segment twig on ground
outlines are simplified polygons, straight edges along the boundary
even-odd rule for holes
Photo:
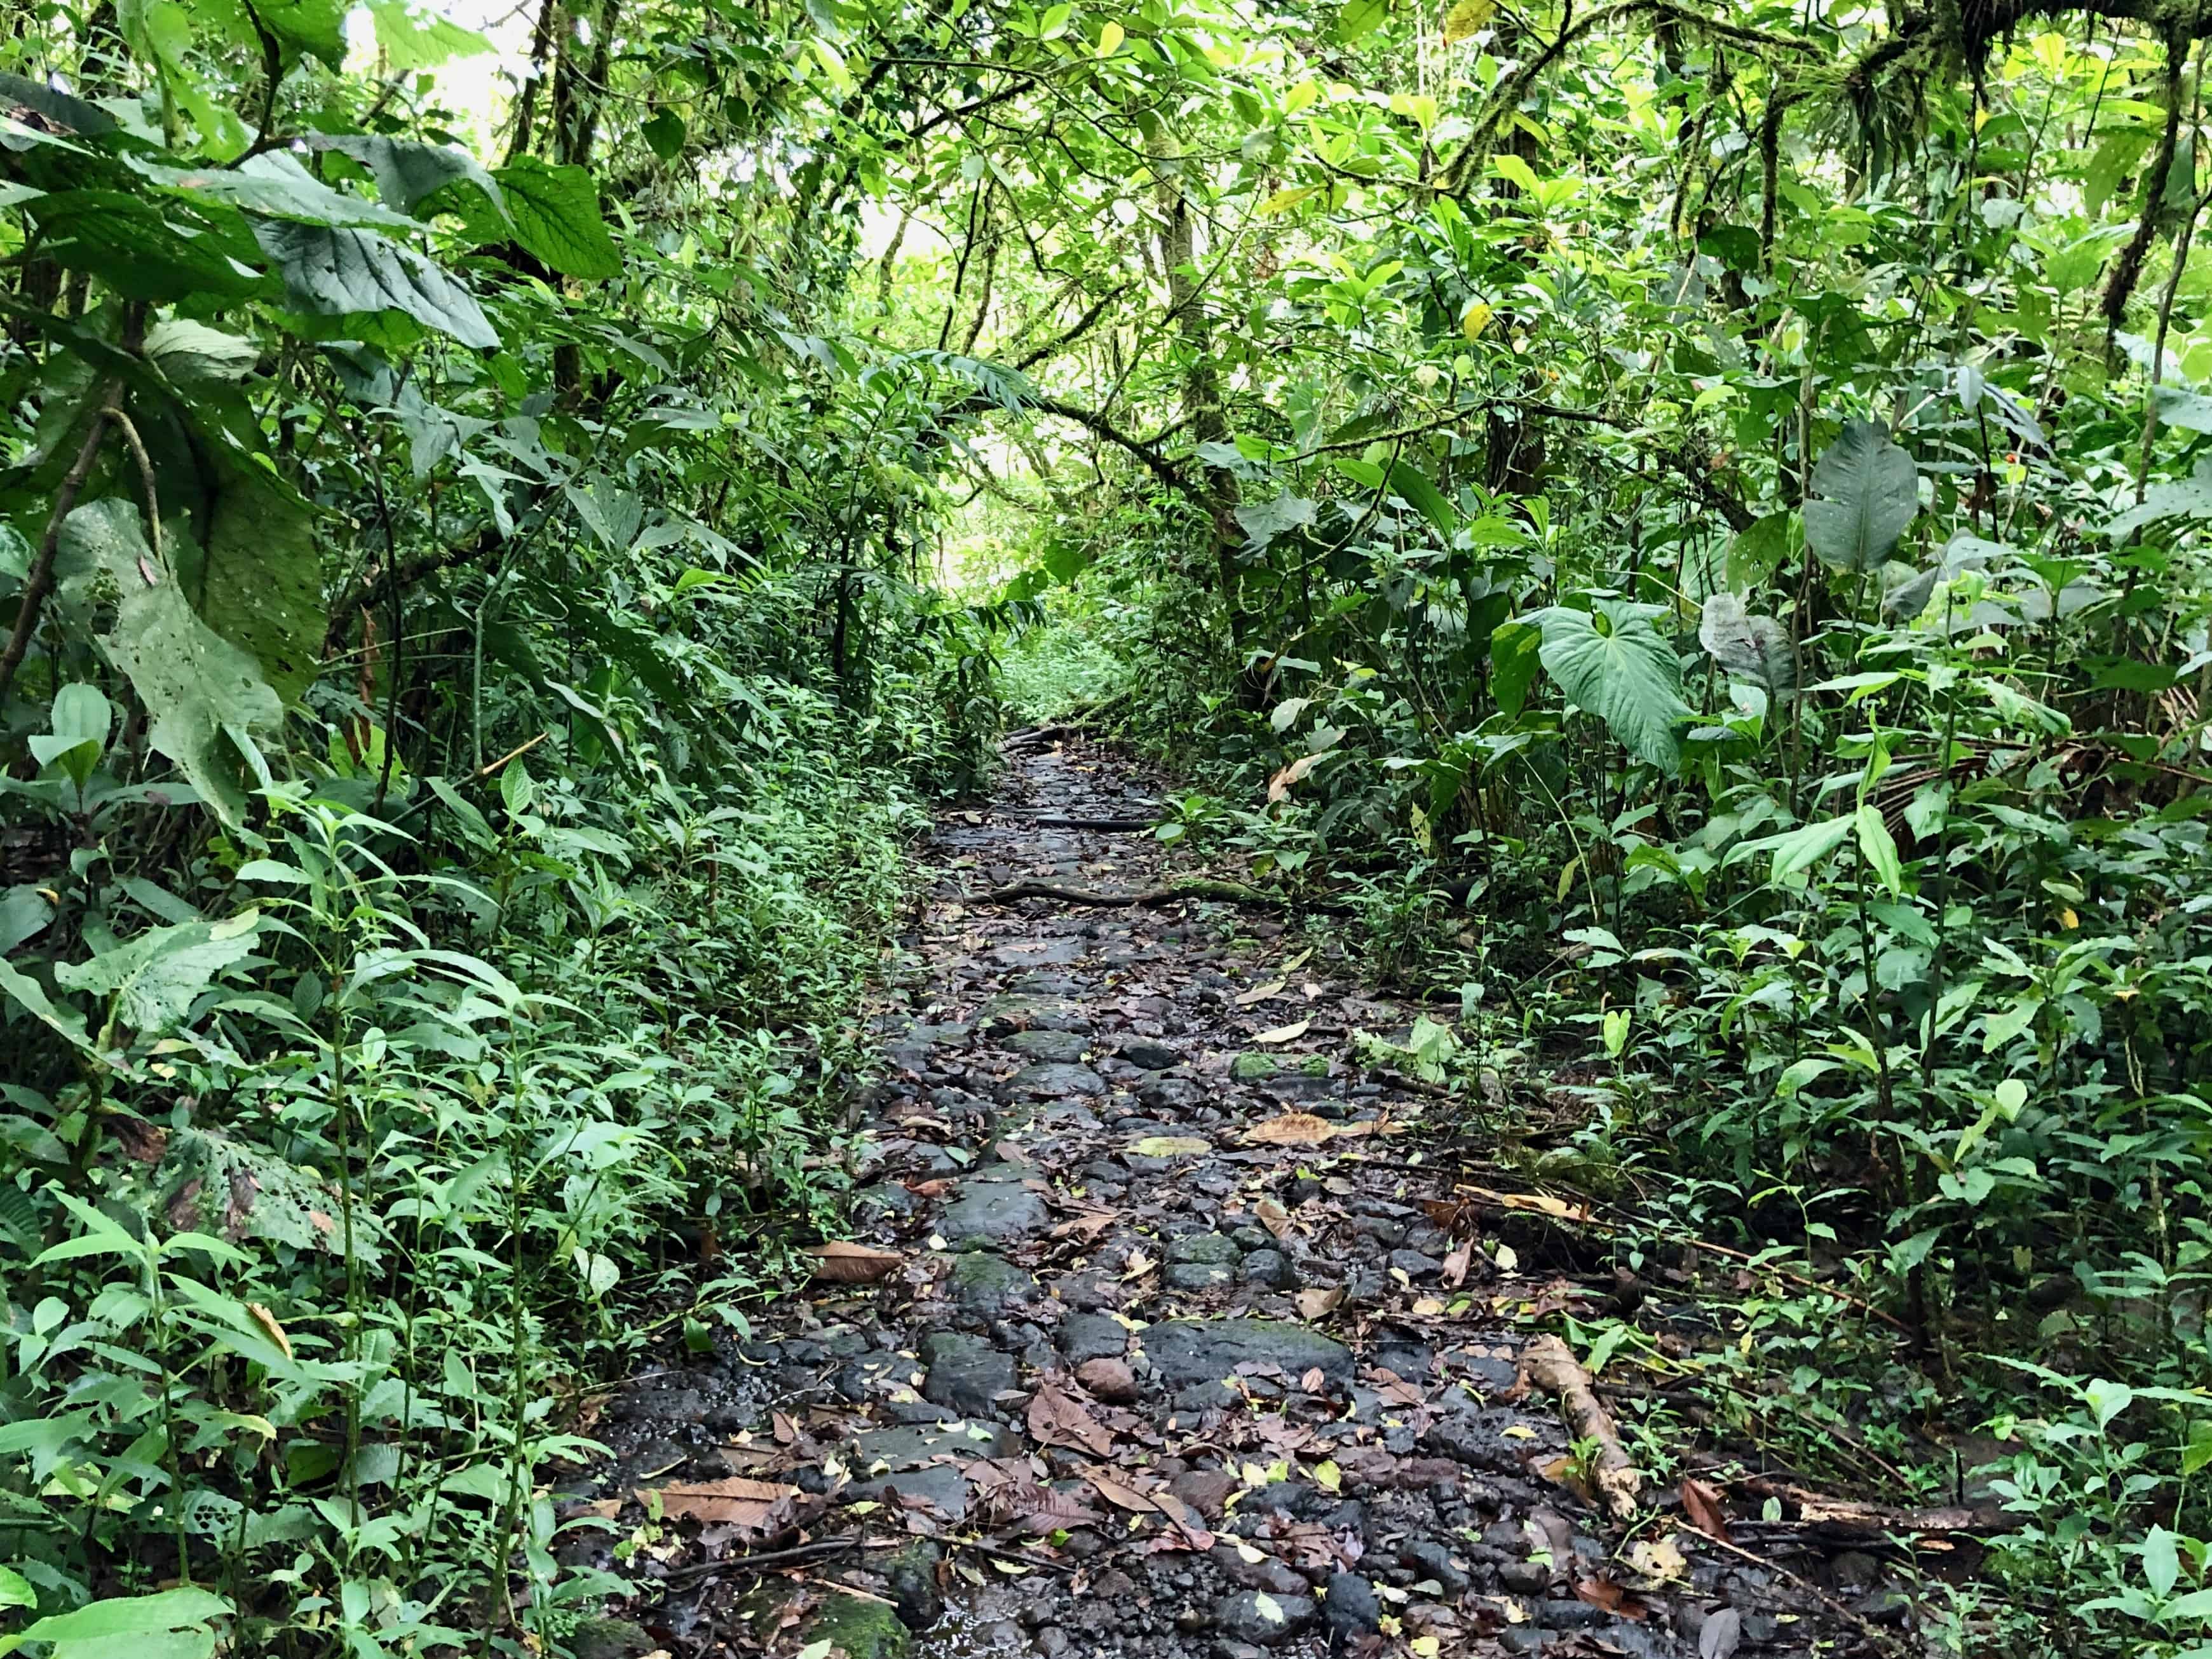
[[[1326,915],[1350,915],[1350,906],[1325,900],[1307,900],[1268,894],[1235,882],[1195,879],[1128,893],[1111,894],[1033,880],[1018,881],[963,900],[966,903],[1010,904],[1030,898],[1097,908],[1159,908],[1192,901],[1207,901],[1285,911],[1304,911]]]

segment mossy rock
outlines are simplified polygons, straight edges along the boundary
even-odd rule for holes
[[[1310,1054],[1301,1057],[1297,1068],[1306,1076],[1325,1078],[1330,1074],[1330,1061],[1325,1054]]]
[[[1234,1079],[1240,1082],[1261,1081],[1275,1077],[1279,1070],[1279,1063],[1273,1055],[1259,1052],[1246,1052],[1238,1054],[1232,1064],[1231,1074]]]
[[[580,1621],[569,1641],[575,1659],[641,1659],[658,1645],[641,1626],[627,1620],[606,1617],[591,1617]]]
[[[911,1634],[894,1607],[854,1596],[840,1595],[828,1597],[803,1621],[800,1632],[801,1648],[828,1640],[834,1653],[842,1652],[847,1659],[902,1659],[911,1643]]]

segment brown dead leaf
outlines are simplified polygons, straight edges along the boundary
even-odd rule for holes
[[[648,1502],[656,1495],[663,1514],[672,1517],[695,1519],[708,1524],[732,1526],[741,1532],[762,1533],[771,1529],[788,1514],[792,1501],[800,1495],[798,1486],[736,1477],[712,1481],[671,1484],[653,1491],[639,1491],[640,1502]]]
[[[1119,1212],[1111,1208],[1083,1209],[1068,1219],[1055,1225],[1051,1231],[1051,1236],[1056,1238],[1079,1237],[1087,1241],[1094,1238],[1119,1219]]]
[[[919,1181],[908,1181],[902,1183],[906,1188],[918,1196],[927,1199],[942,1198],[955,1184],[950,1177],[939,1177]]]
[[[1697,1529],[1715,1539],[1728,1542],[1729,1537],[1727,1518],[1723,1508],[1719,1492],[1712,1486],[1692,1477],[1684,1477],[1680,1485],[1679,1494],[1685,1513]]]
[[[247,1311],[281,1351],[288,1361],[294,1358],[294,1350],[288,1334],[270,1310],[259,1303],[247,1303]]]
[[[563,1509],[562,1513],[568,1517],[588,1516],[605,1519],[612,1519],[618,1514],[623,1501],[620,1497],[587,1500]]]
[[[1300,1388],[1304,1394],[1318,1395],[1325,1393],[1327,1387],[1327,1375],[1321,1367],[1316,1366],[1308,1370],[1300,1379]]]
[[[106,1125],[111,1135],[133,1161],[149,1165],[159,1164],[165,1155],[168,1139],[168,1131],[128,1113],[117,1111],[106,1118]]]
[[[789,1445],[793,1443],[799,1437],[799,1431],[792,1419],[781,1410],[771,1412],[773,1436],[780,1444]]]
[[[1066,1393],[1048,1384],[1042,1384],[1032,1396],[1026,1419],[1031,1437],[1041,1443],[1060,1445],[1086,1450],[1101,1458],[1112,1455],[1115,1437]]]
[[[1622,1586],[1605,1577],[1580,1579],[1575,1584],[1575,1593],[1579,1600],[1613,1614],[1640,1623],[1649,1618],[1650,1609],[1639,1598]]]
[[[851,1242],[832,1242],[811,1248],[808,1253],[816,1259],[815,1279],[834,1283],[870,1283],[884,1279],[902,1264],[904,1257],[900,1252],[881,1249]]]
[[[1255,1212],[1263,1226],[1278,1240],[1288,1239],[1294,1229],[1288,1212],[1280,1202],[1272,1198],[1263,1198],[1254,1206]]]
[[[1119,1508],[1136,1513],[1156,1513],[1156,1506],[1150,1498],[1109,1475],[1093,1468],[1085,1471],[1085,1478],[1101,1497]]]
[[[1034,1165],[1036,1160],[1014,1141],[1001,1139],[994,1143],[994,1151],[999,1158],[1010,1164],[1028,1166]]]
[[[1246,1141],[1256,1144],[1288,1146],[1318,1146],[1334,1138],[1340,1133],[1338,1126],[1311,1113],[1292,1112],[1273,1116],[1251,1127],[1245,1133]]]
[[[1306,776],[1322,757],[1320,754],[1308,754],[1297,758],[1272,776],[1268,784],[1267,797],[1270,805],[1279,803],[1286,798],[1291,787]]]
[[[1253,1006],[1281,994],[1285,989],[1287,981],[1279,978],[1239,994],[1234,998],[1235,1005],[1239,1008]]]
[[[1295,1297],[1295,1304],[1301,1318],[1310,1321],[1318,1320],[1340,1305],[1346,1298],[1346,1290],[1340,1286],[1313,1287],[1299,1291]]]

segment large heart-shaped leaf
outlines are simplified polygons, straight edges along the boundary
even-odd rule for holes
[[[1875,423],[1850,420],[1815,466],[1810,483],[1814,498],[1805,501],[1803,511],[1807,542],[1822,560],[1838,568],[1861,572],[1879,568],[1919,509],[1917,470],[1910,455]]]
[[[408,215],[451,185],[465,184],[473,187],[490,207],[503,217],[507,209],[500,185],[473,157],[455,148],[367,134],[313,136],[305,141],[310,149],[341,152],[370,173],[386,204]]]
[[[152,928],[82,963],[57,964],[55,979],[67,988],[100,997],[114,997],[120,1022],[143,1037],[161,1034],[183,1024],[197,998],[222,970],[245,959],[253,950],[258,915],[252,910],[220,922],[203,921]]]
[[[312,506],[282,483],[219,452],[213,452],[205,549],[180,536],[174,553],[180,580],[194,611],[215,632],[255,659],[267,683],[287,704],[295,702],[315,676],[328,623]]]
[[[1676,726],[1693,714],[1680,696],[1680,664],[1672,644],[1653,625],[1654,608],[1601,599],[1595,614],[1559,606],[1536,611],[1527,618],[1542,629],[1541,665],[1573,703],[1597,714],[1630,751],[1655,765],[1671,770],[1680,759]]]

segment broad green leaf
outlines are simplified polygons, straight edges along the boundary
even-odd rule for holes
[[[192,296],[238,301],[261,292],[263,255],[243,216],[223,204],[162,199],[118,191],[86,189],[52,192],[25,205],[41,234],[40,253],[64,269],[89,272],[128,299],[163,303]]]
[[[681,154],[688,135],[687,125],[680,115],[670,109],[662,109],[656,113],[641,127],[641,133],[655,155],[664,161],[672,161]]]
[[[364,134],[316,135],[307,141],[310,149],[334,151],[347,155],[370,173],[386,204],[408,216],[451,185],[472,187],[492,210],[503,217],[507,210],[501,187],[472,156],[457,148]]]
[[[1510,720],[1518,720],[1526,702],[1527,693],[1538,672],[1543,635],[1540,628],[1525,620],[1512,620],[1501,624],[1492,633],[1489,647],[1491,692],[1500,708]]]
[[[1777,618],[1750,613],[1741,599],[1731,593],[1717,592],[1707,597],[1701,616],[1699,639],[1705,650],[1728,672],[1761,686],[1772,702],[1779,702],[1796,688],[1796,664],[1786,628]]]
[[[257,227],[256,239],[283,275],[289,304],[311,317],[355,318],[394,311],[471,347],[496,349],[499,340],[472,295],[444,270],[372,231],[277,222]]]
[[[1401,459],[1392,463],[1387,474],[1390,489],[1419,511],[1442,533],[1449,538],[1459,522],[1458,512],[1435,483],[1408,462]]]
[[[2177,1534],[2162,1525],[2153,1525],[2145,1534],[2141,1550],[2142,1566],[2147,1583],[2154,1594],[2162,1598],[2169,1595],[2180,1577],[2180,1560]]]
[[[58,1006],[37,982],[5,961],[0,959],[0,990],[76,1048],[90,1050],[94,1046],[87,1032],[82,1014],[65,1006]]]
[[[1286,491],[1267,501],[1241,505],[1235,509],[1237,520],[1247,534],[1249,549],[1255,553],[1263,552],[1275,539],[1314,523],[1318,507],[1313,501]]]
[[[276,477],[219,452],[213,458],[205,549],[179,535],[173,543],[179,580],[195,611],[213,631],[255,659],[267,684],[287,705],[296,702],[319,672],[328,618],[323,599],[321,557],[314,536],[314,509]]]
[[[587,280],[604,280],[621,274],[622,261],[599,212],[597,185],[582,167],[555,166],[527,155],[495,173],[505,197],[516,241],[551,269],[565,276]]]
[[[1814,467],[1811,483],[1813,495],[1803,506],[1806,539],[1817,556],[1833,567],[1861,572],[1879,568],[1919,510],[1916,469],[1910,455],[1874,423],[1855,419],[1849,422]]]
[[[1878,808],[1871,805],[1861,805],[1853,816],[1859,849],[1868,866],[1893,895],[1901,894],[1903,886],[1902,871],[1899,851]]]
[[[162,1034],[184,1023],[193,1001],[222,970],[246,958],[254,950],[258,914],[251,910],[223,921],[200,921],[153,928],[82,963],[57,964],[55,979],[66,988],[99,998],[113,997],[118,1019],[143,1037]]]
[[[1334,32],[1336,40],[1344,45],[1355,42],[1380,26],[1389,14],[1389,0],[1347,0],[1339,15]]]
[[[162,576],[143,540],[134,505],[111,499],[76,508],[64,523],[62,538],[76,562],[106,571],[124,593],[112,629],[101,641],[110,659],[128,676],[151,719],[148,740],[176,762],[203,800],[233,829],[242,824],[248,778],[267,786],[267,771],[252,734],[280,726],[283,705],[252,658],[209,628],[193,612],[177,581],[146,579]]]
[[[1678,726],[1693,714],[1680,696],[1680,668],[1673,645],[1654,628],[1649,609],[1607,599],[1593,614],[1555,605],[1531,613],[1527,619],[1542,629],[1541,665],[1572,702],[1598,715],[1632,753],[1671,772],[1679,762]]]
[[[1855,819],[1845,814],[1773,836],[1740,844],[1729,854],[1729,861],[1763,852],[1771,853],[1769,882],[1782,885],[1831,855],[1851,835]]]
[[[283,150],[249,156],[231,167],[183,169],[134,160],[133,167],[158,186],[195,202],[213,201],[269,217],[319,226],[361,226],[412,230],[416,222],[394,208],[334,190],[309,173],[297,158]]]
[[[36,1593],[28,1582],[10,1569],[0,1568],[0,1609],[35,1608],[37,1602]]]
[[[96,1601],[76,1611],[40,1620],[17,1635],[0,1638],[0,1655],[14,1652],[27,1642],[52,1644],[48,1659],[115,1659],[125,1650],[157,1659],[173,1659],[211,1654],[216,1637],[210,1621],[231,1616],[231,1605],[222,1598],[199,1589],[181,1588],[143,1596]],[[162,1638],[184,1636],[183,1644]]]
[[[481,33],[451,21],[445,8],[416,0],[365,0],[378,45],[393,72],[410,73],[437,67],[453,59],[488,54],[496,50],[492,41]]]
[[[2165,518],[2184,516],[2199,519],[2212,518],[2212,456],[2200,459],[2189,478],[2151,485],[2142,501],[2107,521],[2102,533],[2111,540],[2123,540],[2144,526]]]
[[[2152,404],[2160,424],[2202,434],[2212,432],[2212,398],[2173,386],[2161,385],[2152,389]]]
[[[255,342],[184,318],[165,319],[148,331],[143,351],[172,384],[183,390],[240,381],[253,372],[261,353]]]

